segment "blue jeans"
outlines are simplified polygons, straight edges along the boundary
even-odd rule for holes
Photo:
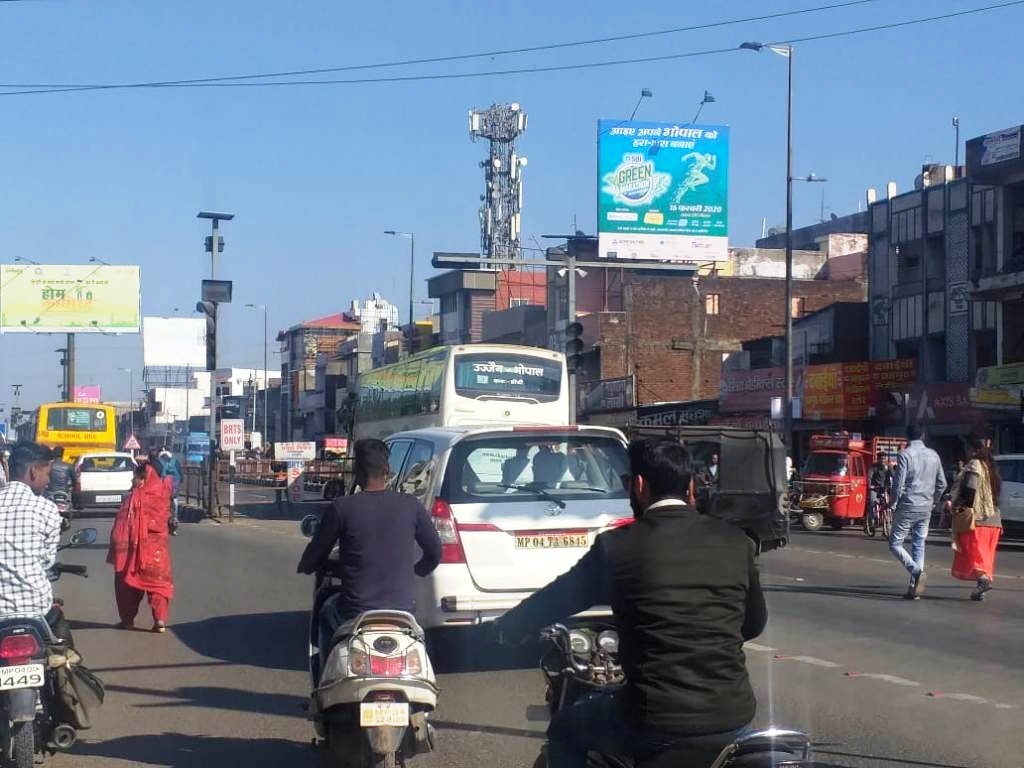
[[[918,510],[912,509],[898,509],[894,512],[891,536],[889,542],[890,550],[913,577],[924,571],[926,542],[928,536],[931,514],[931,509]],[[911,553],[907,554],[904,543],[908,535],[911,535]]]
[[[725,747],[741,735],[747,728],[722,733],[687,736],[677,736],[641,731],[631,726],[623,719],[618,702],[612,695],[594,695],[562,710],[553,718],[548,730],[548,768],[587,768],[587,752],[633,757],[639,760],[651,757],[671,747],[679,765],[707,768]]]

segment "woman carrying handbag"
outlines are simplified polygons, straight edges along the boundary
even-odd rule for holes
[[[998,543],[1002,533],[1002,524],[998,505],[1001,488],[1001,479],[989,447],[982,438],[972,435],[967,440],[968,462],[956,479],[951,495],[953,507],[952,529],[954,556],[951,575],[958,580],[974,581],[976,585],[970,596],[973,601],[982,601],[993,586],[995,560]]]

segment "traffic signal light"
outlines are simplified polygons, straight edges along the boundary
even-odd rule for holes
[[[573,321],[566,324],[566,341],[565,350],[567,367],[570,373],[575,372],[581,367],[584,345],[582,340],[583,328],[581,323]]]
[[[206,320],[206,368],[209,372],[217,369],[216,350],[217,314],[217,303],[210,301],[199,301],[196,306],[197,311],[203,314]]]

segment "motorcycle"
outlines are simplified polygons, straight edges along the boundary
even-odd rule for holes
[[[32,768],[37,751],[52,754],[70,749],[78,739],[74,725],[57,721],[54,714],[58,707],[57,668],[54,659],[67,659],[69,644],[55,637],[45,617],[0,619],[0,742],[4,759],[16,768]],[[95,543],[97,536],[96,528],[86,528],[76,532],[67,543],[59,546],[58,550]],[[49,575],[50,581],[57,581],[64,573],[88,577],[87,566],[58,563],[54,564]]]
[[[57,491],[46,494],[47,498],[54,502],[63,520],[70,520],[72,513],[72,507],[70,494],[62,491]]]
[[[546,702],[552,718],[562,709],[593,696],[612,695],[625,684],[625,675],[618,659],[619,638],[613,626],[607,623],[590,622],[571,628],[563,624],[556,624],[541,631],[541,639],[551,645],[541,661],[541,668],[546,680]],[[802,732],[772,729],[748,732],[727,745],[708,768],[766,768],[811,766],[810,739]],[[653,757],[638,762],[627,756],[590,754],[587,764],[593,768],[679,768],[683,763],[670,747]],[[542,750],[533,768],[548,768],[546,749]]]
[[[309,668],[312,690],[308,713],[330,765],[342,768],[395,768],[416,755],[433,751],[434,729],[427,719],[437,706],[438,686],[426,648],[424,632],[412,615],[402,611],[382,610],[367,611],[335,631],[330,648],[319,649],[319,613],[326,599],[338,591],[340,582],[336,561],[332,560],[315,579],[313,610],[309,626]],[[318,520],[311,514],[300,523],[303,535],[313,536]]]

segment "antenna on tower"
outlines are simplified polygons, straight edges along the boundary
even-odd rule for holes
[[[485,188],[479,213],[481,230],[481,268],[495,268],[490,259],[518,259],[522,257],[521,248],[522,169],[527,165],[527,159],[515,153],[515,141],[527,128],[527,116],[518,103],[514,102],[508,105],[493,105],[485,110],[469,110],[469,127],[472,140],[487,139],[490,145],[488,158],[479,164],[484,170]]]

